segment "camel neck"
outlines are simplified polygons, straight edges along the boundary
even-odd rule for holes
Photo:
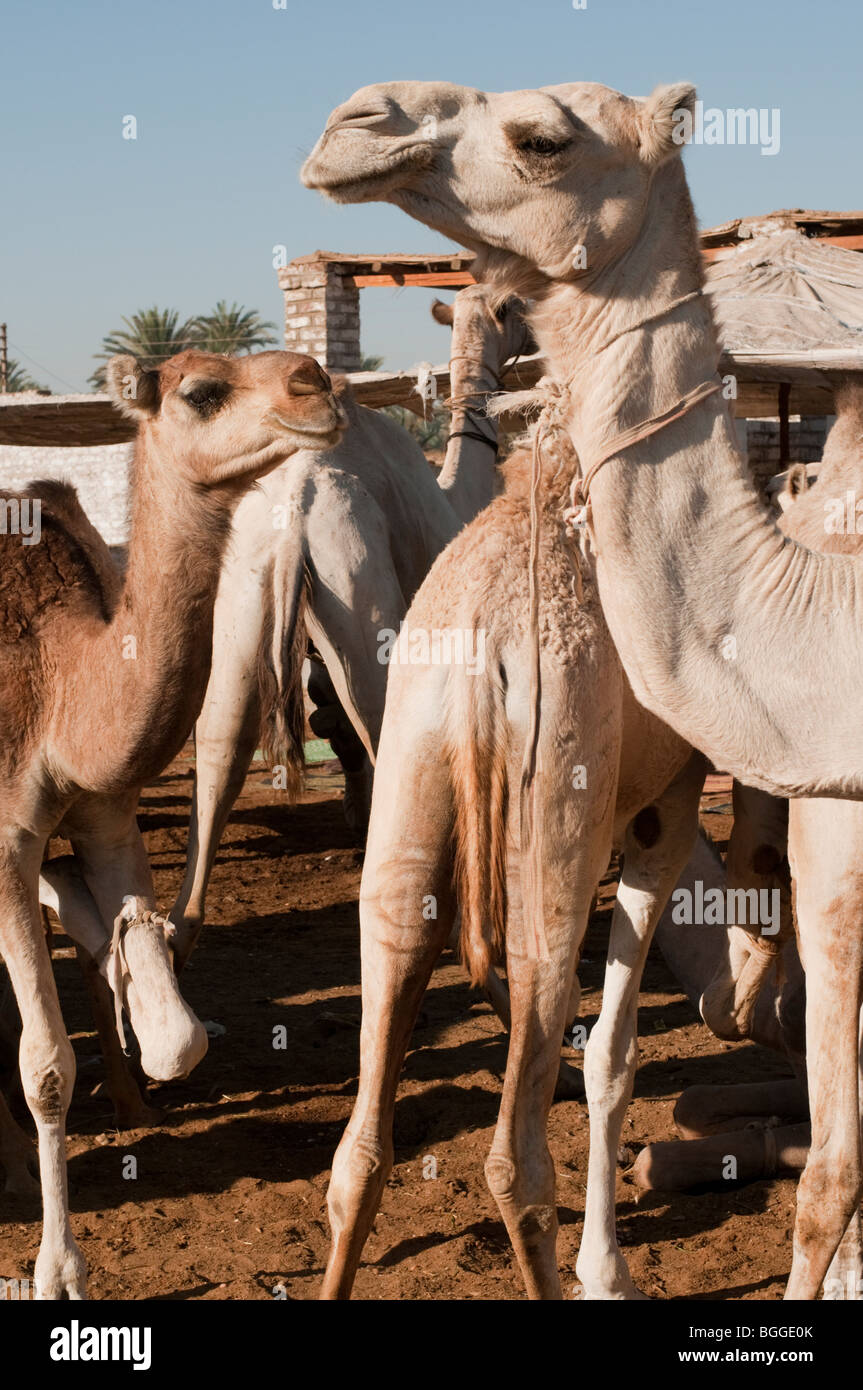
[[[125,583],[111,620],[101,636],[95,662],[106,712],[104,725],[113,735],[104,741],[103,758],[95,780],[131,785],[155,775],[175,756],[190,733],[202,703],[210,671],[213,613],[222,558],[230,535],[232,513],[241,491],[235,484],[205,490],[193,482],[181,461],[166,457],[146,435],[138,440],[132,471],[132,507],[128,565]]]
[[[591,491],[598,582],[606,619],[637,699],[723,769],[776,795],[860,795],[863,791],[863,739],[857,718],[863,674],[859,633],[863,594],[854,560],[813,554],[783,537],[759,501],[739,449],[726,400],[714,394],[676,421],[608,461],[595,476]],[[557,284],[534,314],[533,327],[559,381],[570,383],[570,437],[585,467],[611,439],[667,410],[716,372],[718,349],[709,303],[701,296],[638,328],[651,314],[700,288],[697,242],[681,168],[658,174],[644,221],[652,230],[620,261],[584,284]]]
[[[467,523],[492,500],[495,491],[498,425],[486,416],[485,407],[490,395],[498,388],[497,363],[490,362],[480,346],[474,352],[468,348],[453,355],[450,364],[450,393],[453,402],[449,438],[439,484],[462,522]]]

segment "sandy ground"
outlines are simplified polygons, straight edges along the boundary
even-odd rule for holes
[[[254,765],[226,835],[211,884],[210,926],[183,980],[184,991],[200,1017],[224,1028],[191,1078],[151,1093],[170,1112],[163,1128],[119,1133],[103,1088],[97,1042],[70,946],[61,936],[55,950],[58,983],[80,1066],[69,1126],[69,1172],[74,1230],[88,1258],[92,1298],[265,1299],[280,1285],[291,1300],[316,1296],[328,1245],[325,1196],[332,1154],[348,1117],[357,1082],[359,1009],[358,890],[362,859],[342,821],[338,765],[317,768],[302,803],[288,808],[260,763]],[[525,1296],[507,1237],[484,1181],[483,1162],[490,1145],[506,1059],[505,1037],[495,1016],[447,953],[436,971],[408,1054],[396,1115],[396,1164],[355,1286],[359,1299],[517,1299]],[[789,1178],[639,1205],[622,1168],[618,1186],[618,1231],[634,1276],[647,1295],[660,1299],[779,1299],[790,1264],[795,1184]],[[655,950],[648,963],[639,1013],[640,1065],[623,1141],[633,1153],[650,1140],[673,1138],[672,1109],[679,1092],[691,1083],[742,1081],[789,1074],[782,1060],[751,1045],[723,1045],[702,1027]],[[141,821],[155,870],[160,906],[169,908],[182,875],[191,779],[191,750],[144,794]],[[587,1112],[582,1102],[561,1102],[551,1111],[550,1142],[557,1169],[560,1218],[559,1258],[567,1293],[572,1289],[582,1224],[587,1152]],[[39,1237],[39,1203],[0,1195],[0,1276],[32,1275]],[[606,879],[590,928],[582,965],[583,1017],[588,1026],[598,1013],[613,880]],[[704,821],[721,846],[729,831],[727,796],[714,794],[703,802]],[[423,1158],[437,1159],[437,1178],[423,1178]],[[273,1048],[273,1029],[286,1028],[287,1048]],[[124,1178],[124,1157],[137,1159],[137,1178]]]

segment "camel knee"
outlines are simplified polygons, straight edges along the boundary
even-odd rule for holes
[[[442,936],[444,925],[448,926],[447,904],[441,902],[434,890],[437,874],[431,870],[419,877],[411,872],[410,881],[387,886],[360,895],[361,921],[374,922],[376,940],[385,948],[400,952],[420,949],[430,941]]]
[[[515,1163],[510,1158],[500,1154],[490,1154],[486,1160],[484,1167],[486,1182],[490,1192],[498,1203],[512,1200],[515,1193],[517,1172]]]
[[[795,1239],[800,1247],[816,1246],[827,1237],[841,1239],[860,1200],[862,1182],[860,1165],[853,1159],[837,1159],[833,1161],[825,1153],[813,1160],[811,1156],[798,1185]]]
[[[392,1148],[384,1145],[376,1135],[346,1133],[335,1154],[327,1198],[327,1202],[331,1228],[335,1237],[356,1226],[362,1217],[377,1201],[391,1171],[393,1162]]]
[[[546,1148],[542,1151],[532,1149],[530,1159],[523,1159],[512,1153],[491,1152],[485,1163],[485,1175],[488,1188],[499,1205],[514,1205],[526,1213],[531,1211],[540,1222],[542,1210],[547,1207],[553,1211],[553,1203],[549,1205],[548,1197],[554,1188],[554,1168],[550,1153]]]
[[[703,1135],[715,1117],[716,1109],[715,1087],[704,1085],[695,1085],[682,1092],[675,1105],[673,1113],[673,1120],[679,1132],[683,1131],[688,1135]]]
[[[28,1048],[26,1039],[22,1039],[21,1076],[24,1093],[29,1108],[38,1124],[55,1125],[63,1121],[70,1103],[76,1072],[74,1052],[65,1035],[61,1041],[57,1040],[47,1056]]]
[[[611,1033],[606,1034],[599,1023],[592,1030],[584,1053],[584,1081],[591,1105],[610,1110],[628,1099],[637,1060],[637,1045],[634,1037],[626,1037],[624,1049],[619,1048],[621,1038],[615,1039]],[[615,1043],[619,1049],[615,1056]]]

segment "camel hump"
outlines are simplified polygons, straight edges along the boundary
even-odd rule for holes
[[[91,609],[107,621],[119,583],[108,549],[83,511],[74,488],[63,480],[37,480],[20,492],[0,497],[0,642],[13,642],[36,634],[41,624],[54,613]]]

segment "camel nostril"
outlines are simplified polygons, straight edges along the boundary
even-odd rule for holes
[[[296,395],[329,394],[332,389],[331,381],[315,360],[310,357],[299,361],[296,365],[289,368],[286,378],[286,388],[289,394]]]

